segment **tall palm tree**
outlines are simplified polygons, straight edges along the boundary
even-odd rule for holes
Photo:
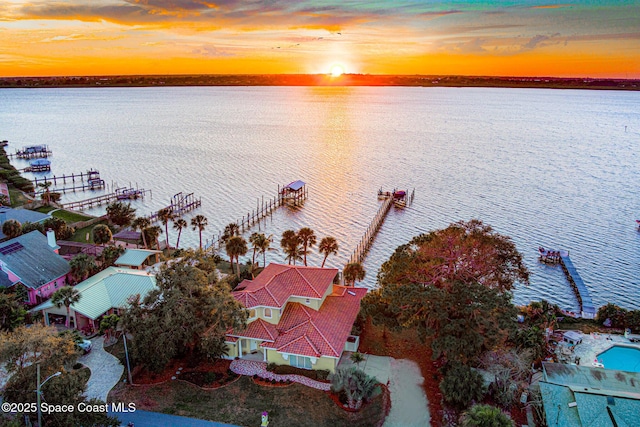
[[[297,260],[301,259],[301,242],[299,237],[295,231],[291,230],[287,230],[283,232],[282,237],[280,244],[286,254],[286,258],[289,264],[293,262],[294,266],[296,261]]]
[[[176,244],[176,248],[178,248],[182,230],[188,226],[188,223],[182,218],[178,218],[176,219],[175,219],[173,224],[173,228],[178,231],[178,235]]]
[[[239,235],[240,231],[239,225],[236,223],[229,223],[225,228],[221,239],[223,243],[226,243],[231,237]]]
[[[334,237],[328,236],[322,239],[319,245],[318,249],[320,253],[324,254],[324,258],[321,267],[322,268],[324,267],[326,260],[330,254],[337,254],[339,247],[337,241]]]
[[[258,248],[260,253],[263,255],[263,267],[266,267],[266,252],[270,250],[275,250],[277,249],[273,248],[270,247],[273,242],[273,236],[272,234],[268,236],[266,236],[264,240],[260,242],[260,244]]]
[[[344,280],[347,285],[355,286],[355,281],[361,281],[365,278],[366,272],[363,267],[361,263],[351,263],[346,265],[343,271]]]
[[[148,249],[148,246],[145,235],[144,230],[145,229],[151,225],[149,218],[145,217],[137,217],[132,221],[131,226],[134,230],[140,230],[142,236],[143,242],[145,249]]]
[[[162,224],[164,225],[165,229],[166,244],[166,248],[169,249],[168,223],[176,217],[172,209],[168,208],[164,208],[159,210],[157,214]]]
[[[225,248],[227,253],[230,258],[232,269],[233,267],[233,260],[236,259],[237,271],[237,276],[240,277],[239,256],[247,254],[248,249],[246,240],[240,236],[232,236],[226,243]]]
[[[201,251],[202,249],[202,232],[208,224],[208,219],[204,216],[200,214],[198,215],[197,215],[191,219],[191,225],[193,230],[199,229],[199,247]]]
[[[307,266],[307,255],[310,249],[316,244],[317,238],[314,231],[307,227],[302,227],[298,232],[298,237],[302,244],[303,248],[302,252],[304,257],[304,265]]]
[[[143,236],[147,235],[146,236],[147,242],[151,242],[155,241],[156,245],[156,247],[159,251],[160,248],[159,243],[159,237],[163,232],[161,227],[157,225],[156,225],[145,228],[143,231]]]
[[[107,225],[103,224],[99,224],[92,228],[93,239],[94,243],[99,244],[103,246],[111,241],[113,236],[111,230]]]
[[[53,182],[51,181],[47,181],[39,183],[38,182],[38,187],[40,187],[44,189],[44,193],[42,196],[42,200],[45,200],[47,205],[49,205],[51,198],[50,188],[53,184]]]
[[[70,325],[70,305],[71,305],[79,301],[81,296],[76,289],[70,286],[64,286],[55,292],[52,296],[51,300],[54,305],[59,308],[63,305],[66,307],[67,315],[65,326],[68,328]]]
[[[266,239],[266,237],[263,233],[253,232],[249,238],[249,242],[251,243],[253,252],[252,255],[252,265],[251,270],[253,275],[253,271],[255,263],[255,257],[257,252],[259,248],[260,241]]]
[[[16,220],[12,219],[7,219],[2,225],[2,231],[5,236],[10,239],[20,236],[22,233],[22,226],[20,222]]]

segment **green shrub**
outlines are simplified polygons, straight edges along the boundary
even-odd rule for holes
[[[482,376],[477,372],[473,370],[468,366],[464,365],[455,365],[447,371],[440,385],[444,400],[449,404],[459,409],[466,408],[472,401],[478,401],[483,397],[485,390]]]

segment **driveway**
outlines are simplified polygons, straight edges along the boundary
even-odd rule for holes
[[[424,380],[419,367],[415,362],[405,359],[396,359],[388,357],[363,354],[365,360],[359,364],[359,368],[369,375],[375,377],[380,382],[389,386],[391,398],[391,410],[384,423],[384,427],[421,427],[430,425],[430,416],[427,397],[422,386]],[[350,359],[351,352],[345,352],[340,361],[339,367],[347,367],[353,365]]]
[[[106,402],[108,393],[119,381],[124,371],[124,367],[117,358],[104,350],[104,337],[101,337],[92,339],[92,348],[91,352],[79,358],[79,362],[89,367],[91,374],[84,394],[88,398],[96,398]]]

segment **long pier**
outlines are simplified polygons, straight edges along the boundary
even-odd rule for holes
[[[596,314],[596,309],[592,301],[588,290],[582,279],[570,258],[568,251],[555,251],[539,247],[540,257],[543,262],[554,263],[559,263],[568,281],[575,293],[580,306],[581,318],[594,319]]]
[[[48,191],[62,193],[79,191],[94,190],[105,188],[105,181],[100,176],[99,171],[91,169],[86,172],[87,173],[81,172],[77,174],[73,173],[69,175],[56,176],[40,178],[35,178],[32,182],[36,188],[40,185],[50,183],[54,186],[60,183],[64,186],[50,189]],[[35,192],[37,194],[47,191],[43,189]],[[70,186],[65,186],[68,180],[72,185]],[[78,185],[75,184],[77,180]]]
[[[181,192],[173,196],[169,205],[162,209],[151,214],[147,217],[152,223],[160,220],[159,216],[159,212],[164,209],[168,209],[174,216],[180,216],[201,206],[201,198],[195,198],[194,193],[190,193],[185,195]]]
[[[354,250],[347,264],[354,263],[361,263],[364,259],[371,246],[391,207],[394,203],[393,197],[387,197],[383,202],[358,244]]]
[[[280,187],[278,185],[278,194],[272,198],[265,200],[264,196],[257,199],[256,208],[234,222],[238,227],[241,233],[243,233],[248,230],[263,219],[272,214],[277,208],[285,205],[300,206],[308,196],[308,190],[305,183],[300,181],[296,181],[290,184]],[[216,249],[221,249],[223,243],[222,238],[224,232],[220,231],[213,235],[211,241],[207,240],[205,248],[213,247]]]
[[[96,206],[100,206],[104,203],[109,203],[116,200],[122,200],[143,198],[147,193],[151,195],[151,190],[127,188],[119,188],[114,192],[83,200],[61,204],[62,208],[73,210],[82,210]]]

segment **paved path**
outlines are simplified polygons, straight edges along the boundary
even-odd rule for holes
[[[90,353],[79,358],[79,362],[89,367],[91,371],[91,375],[84,395],[88,398],[96,398],[106,402],[108,393],[119,381],[124,371],[124,367],[116,357],[105,351],[103,347],[104,341],[104,337],[101,337],[92,339],[92,349]]]
[[[421,427],[430,425],[430,415],[428,407],[428,402],[422,385],[424,381],[419,367],[415,362],[405,359],[391,359],[391,371],[389,387],[390,391],[392,404],[390,412],[385,421],[384,427]]]
[[[156,427],[160,426],[167,427],[237,427],[233,425],[197,419],[140,410],[129,413],[119,413],[109,412],[109,415],[118,417],[122,423],[123,427],[127,426],[127,423],[132,422],[135,427]]]

